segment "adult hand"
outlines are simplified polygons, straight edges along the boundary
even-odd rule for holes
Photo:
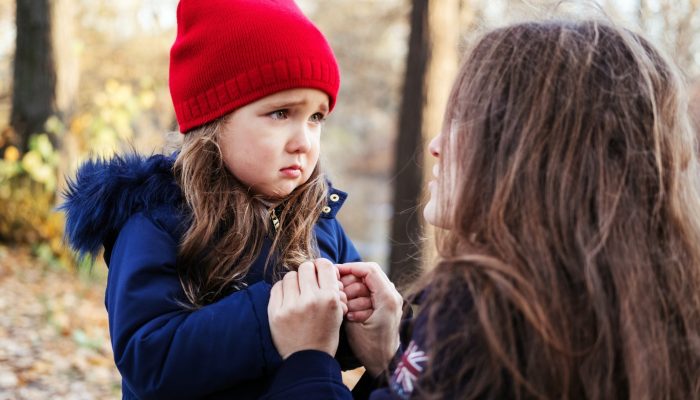
[[[342,321],[344,309],[342,287],[338,280],[338,271],[330,261],[323,259],[318,259],[313,262],[303,262],[296,271],[289,271],[282,280],[273,286],[268,307],[268,314],[273,343],[283,359],[300,350],[321,350],[334,357],[339,341],[339,329]]]
[[[341,276],[352,275],[361,280],[369,291],[372,305],[371,315],[363,322],[347,322],[346,330],[351,348],[370,374],[375,377],[386,369],[399,346],[399,328],[402,311],[403,300],[401,296],[379,266],[375,263],[358,262],[338,265]]]

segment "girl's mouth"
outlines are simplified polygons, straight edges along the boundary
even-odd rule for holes
[[[301,166],[297,165],[293,165],[291,166],[285,167],[279,170],[284,177],[291,178],[297,178],[301,176],[302,172]]]

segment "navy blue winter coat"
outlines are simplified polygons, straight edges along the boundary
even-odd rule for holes
[[[104,256],[109,268],[105,300],[115,361],[122,376],[123,398],[128,399],[184,399],[207,398],[256,399],[269,387],[271,379],[282,361],[273,344],[268,323],[267,308],[271,286],[271,277],[265,275],[263,267],[270,245],[269,241],[245,279],[246,286],[214,303],[193,311],[184,306],[187,302],[175,268],[178,243],[185,228],[183,224],[186,219],[181,192],[172,174],[173,157],[156,155],[146,158],[134,154],[107,160],[90,161],[81,166],[74,181],[70,182],[63,208],[67,215],[66,235],[71,245],[82,254],[95,254],[104,246]],[[346,193],[331,189],[328,212],[324,213],[315,226],[315,233],[321,256],[337,263],[358,261],[359,255],[334,216],[346,198]]]

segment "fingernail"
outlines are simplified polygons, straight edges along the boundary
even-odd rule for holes
[[[349,312],[347,315],[347,319],[351,321],[354,320],[354,314]]]

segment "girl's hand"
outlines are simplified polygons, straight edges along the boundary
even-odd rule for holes
[[[337,270],[329,260],[318,259],[313,262],[303,262],[296,271],[289,271],[282,280],[273,286],[268,307],[268,316],[273,342],[283,359],[296,352],[303,350],[321,350],[334,357],[339,341],[339,330],[343,316],[343,304]]]
[[[346,314],[347,321],[358,322],[365,322],[371,315],[373,311],[373,306],[369,290],[362,280],[354,275],[350,274],[346,274],[341,277],[340,280],[343,286],[343,291],[347,298],[347,303],[348,311]]]

